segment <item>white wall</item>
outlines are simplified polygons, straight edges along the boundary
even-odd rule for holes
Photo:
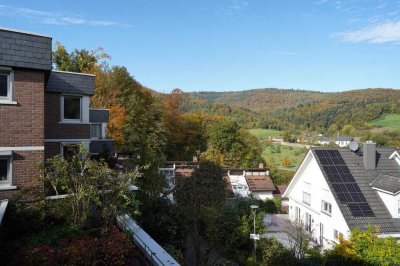
[[[347,147],[350,143],[350,141],[337,141],[334,143],[340,147]]]
[[[300,208],[300,218],[303,223],[305,222],[305,212],[309,213],[312,217],[312,231],[313,237],[319,241],[320,237],[320,224],[323,224],[323,228],[324,247],[329,247],[332,242],[338,242],[334,237],[334,232],[335,228],[339,233],[342,233],[345,238],[349,238],[349,228],[340,210],[316,160],[310,151],[302,165],[296,173],[285,194],[289,199],[289,216],[292,221],[295,221],[295,213],[296,207]],[[331,215],[322,212],[322,199],[332,205],[332,211]],[[309,205],[303,202],[303,190],[311,194],[311,204]],[[305,185],[305,182],[309,183],[311,185]]]
[[[377,191],[379,195],[389,211],[393,218],[400,218],[398,211],[399,206],[398,202],[400,199],[400,194],[394,195],[386,193],[381,191]]]
[[[264,191],[262,192],[254,192],[252,193],[256,199],[264,200],[269,199],[273,199],[273,192],[271,191]]]

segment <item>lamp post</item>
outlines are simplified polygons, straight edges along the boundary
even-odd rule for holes
[[[254,240],[254,261],[256,264],[256,242],[259,238],[259,237],[256,233],[256,227],[255,223],[256,217],[256,211],[258,208],[258,206],[256,205],[251,205],[250,208],[252,209],[253,213],[253,234],[250,234],[250,238]]]

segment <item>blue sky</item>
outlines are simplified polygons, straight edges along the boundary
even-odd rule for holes
[[[168,92],[174,88],[180,88],[185,91],[216,91],[239,90],[270,87],[334,91],[375,87],[400,88],[400,0],[372,0],[278,0],[180,0],[74,1],[40,1],[0,1],[0,26],[53,35],[53,43],[58,40],[70,50],[77,48],[95,49],[102,46],[112,57],[111,64],[126,66],[134,77],[143,84],[158,91]]]

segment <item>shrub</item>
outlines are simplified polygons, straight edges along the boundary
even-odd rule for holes
[[[139,255],[139,252],[126,236],[115,227],[103,228],[100,233],[93,236],[86,235],[82,237],[72,236],[62,239],[58,245],[38,244],[29,246],[21,250],[10,264],[13,265],[124,265],[131,264],[134,259]]]

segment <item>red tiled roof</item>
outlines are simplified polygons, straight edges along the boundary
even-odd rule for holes
[[[272,181],[269,176],[264,175],[258,176],[250,176],[246,175],[245,177],[250,190],[253,191],[271,191],[275,190],[275,187]]]
[[[289,185],[278,185],[280,186],[275,186],[275,191],[272,193],[276,196],[280,196],[281,197],[284,193],[288,186]]]

